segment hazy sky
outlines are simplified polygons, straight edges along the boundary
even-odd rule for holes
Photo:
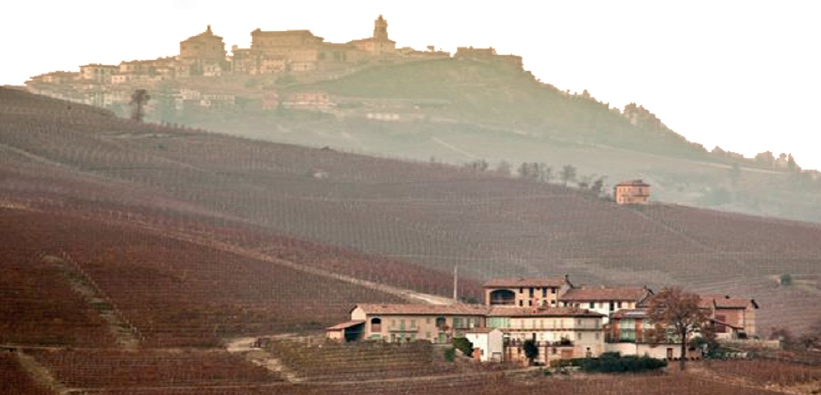
[[[121,60],[148,59],[179,54],[179,42],[212,26],[214,33],[224,37],[227,51],[233,45],[250,47],[250,30],[307,29],[331,42],[344,42],[372,35],[373,21],[380,13],[387,19],[389,36],[400,45],[423,49],[429,44],[454,53],[456,46],[493,47],[501,54],[523,55],[525,68],[543,81],[576,93],[586,89],[596,98],[620,108],[631,101],[643,105],[675,131],[711,150],[715,145],[750,156],[763,151],[792,153],[801,167],[821,169],[821,8],[821,1],[561,1],[528,1],[510,0],[502,2],[337,0],[333,1],[165,1],[145,0],[132,2],[27,0],[6,2],[2,7],[3,64],[0,70],[0,84],[21,84],[31,76],[55,70],[76,71],[81,64],[94,63],[118,64]]]

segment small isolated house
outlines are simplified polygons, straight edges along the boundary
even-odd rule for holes
[[[625,182],[620,182],[614,186],[614,200],[619,204],[648,204],[650,195],[650,185],[639,179]]]

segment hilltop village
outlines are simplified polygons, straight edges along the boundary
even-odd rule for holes
[[[648,317],[650,301],[655,292],[646,287],[575,286],[566,275],[558,278],[506,278],[489,280],[483,286],[485,303],[441,305],[417,304],[357,304],[350,312],[351,320],[325,329],[327,338],[339,341],[382,341],[392,343],[427,341],[436,344],[449,344],[456,338],[467,338],[474,347],[472,358],[485,362],[525,362],[526,356],[523,346],[525,341],[532,340],[538,349],[536,362],[546,364],[556,360],[597,357],[606,352],[618,352],[623,355],[646,355],[660,359],[700,358],[702,350],[692,347],[682,356],[680,342],[673,338],[660,343],[651,339],[648,332],[655,327]],[[740,340],[756,338],[756,311],[759,307],[755,300],[721,295],[700,295],[699,307],[712,324],[717,340]]]
[[[334,79],[378,64],[411,62],[435,59],[469,59],[506,64],[518,70],[522,70],[522,58],[514,55],[500,55],[492,48],[459,47],[453,56],[432,46],[423,51],[407,47],[397,48],[396,43],[388,37],[388,21],[381,16],[374,21],[373,36],[344,43],[330,43],[306,30],[264,31],[258,28],[251,32],[251,48],[241,48],[234,44],[228,54],[223,38],[215,34],[210,25],[201,33],[181,41],[178,55],[150,60],[123,61],[119,65],[89,64],[81,66],[79,72],[57,71],[32,77],[26,84],[29,91],[60,99],[107,108],[128,105],[134,89],[145,89],[157,96],[162,95],[172,103],[174,112],[189,109],[222,109],[237,106],[239,101],[252,101],[258,109],[267,110],[282,108],[326,111],[334,105],[325,92],[315,91],[290,92],[283,96],[278,89],[296,82],[305,82]],[[370,117],[391,119],[394,115],[375,114]],[[148,104],[158,106],[159,99]]]

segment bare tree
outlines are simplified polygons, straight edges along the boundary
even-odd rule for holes
[[[510,163],[504,160],[501,160],[496,167],[495,172],[506,177],[508,177],[511,175],[511,171],[512,167]]]
[[[648,316],[655,328],[650,332],[650,341],[655,344],[672,341],[680,343],[680,358],[679,366],[681,371],[685,370],[685,364],[688,338],[691,334],[698,333],[705,338],[711,338],[713,334],[710,323],[708,310],[700,308],[700,296],[694,293],[686,292],[678,287],[665,287],[649,300]]]
[[[539,177],[540,181],[547,183],[550,183],[553,177],[553,171],[552,167],[545,163],[540,163],[539,166]]]
[[[604,191],[604,179],[608,176],[602,176],[593,181],[593,182],[590,187],[591,191],[595,193],[595,195],[600,197]]]
[[[130,105],[133,106],[131,119],[139,122],[143,120],[144,114],[144,107],[150,98],[145,89],[138,89],[133,92],[131,96],[131,100]]]
[[[559,175],[565,187],[569,183],[567,182],[576,180],[576,168],[572,165],[567,164],[563,167]]]

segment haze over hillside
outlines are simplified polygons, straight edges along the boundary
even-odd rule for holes
[[[754,217],[675,206],[653,205],[642,208],[625,208],[576,188],[528,181],[436,163],[385,160],[333,151],[255,141],[215,134],[124,122],[93,108],[2,90],[3,110],[2,139],[4,180],[1,190],[7,201],[53,205],[81,203],[149,212],[176,221],[195,216],[222,227],[251,226],[265,232],[361,251],[366,254],[415,264],[440,273],[450,273],[456,265],[464,277],[480,280],[505,275],[546,275],[569,274],[575,282],[658,286],[680,284],[700,291],[719,291],[757,299],[762,304],[760,327],[789,324],[797,329],[813,321],[818,297],[821,227],[813,224]],[[343,274],[391,284],[414,284],[415,274],[394,278],[352,263],[356,258],[322,264]],[[264,237],[241,237],[241,245],[262,251],[270,248]],[[447,295],[445,281],[438,285],[428,282],[412,286],[419,291]],[[790,288],[777,287],[776,278],[789,273],[798,285]],[[465,297],[478,297],[476,287],[463,289]]]
[[[776,158],[778,154],[763,153],[753,160],[721,149],[710,152],[670,130],[649,111],[640,106],[629,106],[622,110],[614,109],[586,94],[569,94],[535,80],[530,74],[501,63],[467,60],[445,59],[405,64],[378,66],[331,81],[291,85],[281,90],[283,96],[303,92],[327,92],[329,99],[310,108],[282,109],[274,112],[258,110],[253,101],[241,108],[221,113],[193,111],[173,119],[231,134],[316,147],[328,146],[339,149],[376,155],[463,164],[482,159],[494,167],[504,160],[515,169],[521,162],[540,162],[551,166],[555,173],[566,164],[577,166],[580,181],[605,176],[608,186],[625,179],[641,178],[655,186],[653,200],[794,219],[821,221],[821,203],[818,199],[821,182],[818,171],[800,171],[791,157]]]

